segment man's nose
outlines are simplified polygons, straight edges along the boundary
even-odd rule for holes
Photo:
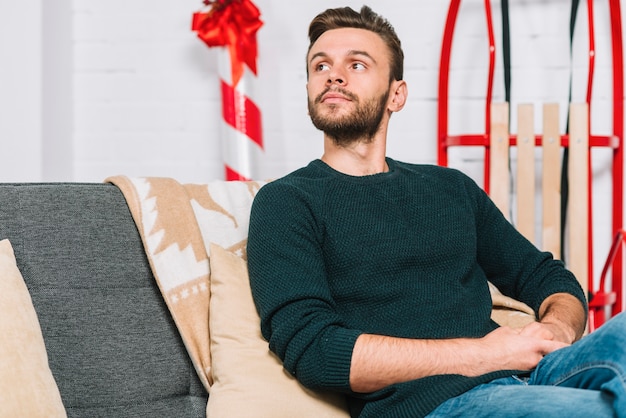
[[[335,83],[340,85],[344,85],[345,83],[345,77],[341,72],[334,69],[329,73],[329,76],[327,82],[328,85],[331,85]]]

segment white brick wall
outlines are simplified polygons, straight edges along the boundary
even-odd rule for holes
[[[187,181],[201,181],[219,176],[219,160],[213,149],[219,146],[219,139],[215,133],[220,109],[218,84],[215,79],[215,64],[210,53],[195,37],[190,28],[191,14],[202,2],[188,1],[112,1],[76,0],[73,7],[74,23],[74,95],[75,115],[74,130],[75,152],[75,178],[98,181],[111,174],[171,176]]]
[[[219,96],[218,51],[206,47],[190,29],[192,13],[202,8],[202,0],[23,0],[19,2],[0,1],[0,52],[3,63],[0,67],[0,181],[101,181],[109,175],[122,174],[133,176],[172,176],[184,182],[203,182],[223,176],[220,154],[221,101]],[[278,177],[321,155],[322,135],[311,126],[306,109],[304,56],[307,45],[306,33],[310,19],[325,8],[347,5],[358,9],[364,2],[351,0],[255,0],[265,22],[259,33],[259,73],[250,89],[263,113],[265,153],[257,169],[259,178]],[[392,118],[388,155],[410,162],[436,162],[437,84],[440,47],[448,0],[369,0],[368,5],[390,19],[402,39],[406,55],[405,77],[409,85],[410,100],[404,110]],[[520,102],[567,101],[570,64],[568,49],[569,0],[539,0],[531,2],[511,2],[513,65],[513,105]],[[458,133],[481,132],[484,126],[483,101],[486,90],[487,46],[483,0],[463,0],[460,12],[452,58],[450,131]],[[611,131],[610,31],[606,1],[596,0],[596,77],[594,85],[592,129],[602,135]],[[584,95],[586,72],[586,21],[585,2],[581,2],[574,54],[574,98],[580,100]],[[601,209],[610,203],[605,180],[606,170],[599,169],[594,205]],[[481,175],[465,158],[466,150],[452,155],[452,162]],[[502,70],[496,70],[495,101],[503,98]],[[496,42],[500,44],[499,2],[493,1]]]

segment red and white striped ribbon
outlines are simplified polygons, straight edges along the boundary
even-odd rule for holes
[[[220,48],[219,69],[222,105],[221,150],[226,180],[248,180],[257,179],[259,175],[258,168],[263,152],[262,117],[261,111],[255,102],[253,86],[256,80],[255,75],[245,66],[243,75],[235,86],[232,82],[231,59],[228,48]]]

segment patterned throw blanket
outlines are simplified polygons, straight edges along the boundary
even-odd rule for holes
[[[170,178],[149,177],[143,178],[131,178],[124,176],[115,176],[104,180],[115,185],[122,191],[140,233],[149,262],[158,285],[197,372],[208,392],[212,383],[209,326],[209,307],[210,295],[209,288],[210,272],[209,253],[210,243],[215,243],[235,254],[245,257],[250,208],[254,195],[265,182],[233,182],[217,181],[206,184],[182,184]]]

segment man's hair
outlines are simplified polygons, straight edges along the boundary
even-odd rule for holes
[[[311,22],[309,28],[309,35],[310,43],[307,52],[307,57],[313,45],[322,34],[329,30],[344,28],[355,28],[368,30],[379,35],[386,45],[391,55],[390,70],[390,81],[403,79],[403,68],[404,54],[401,46],[401,42],[396,33],[393,27],[386,19],[374,12],[367,6],[363,6],[359,13],[349,7],[328,9],[315,17]],[[308,64],[307,66],[307,77],[308,75]]]

